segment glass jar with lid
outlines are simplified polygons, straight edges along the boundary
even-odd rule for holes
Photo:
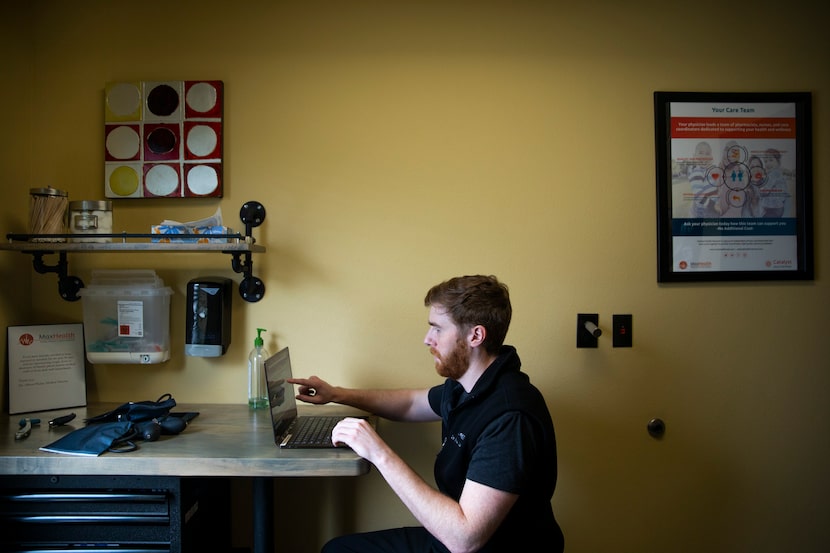
[[[74,201],[69,203],[69,229],[72,234],[83,235],[111,234],[113,226],[112,207],[112,202],[107,200],[100,201],[85,200],[81,201]],[[86,236],[82,238],[72,238],[71,242],[111,242],[111,237],[102,237]]]
[[[66,233],[66,225],[68,198],[67,192],[50,187],[44,188],[30,188],[29,216],[30,234],[35,235],[58,235]],[[31,237],[34,242],[65,242],[65,238],[58,236],[46,236],[42,237]]]

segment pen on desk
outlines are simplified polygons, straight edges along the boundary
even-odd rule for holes
[[[66,415],[60,416],[53,419],[48,422],[50,428],[61,426],[73,420],[77,415],[73,412]]]

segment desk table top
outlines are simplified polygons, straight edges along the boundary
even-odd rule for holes
[[[107,452],[97,457],[71,455],[46,452],[39,449],[73,430],[84,426],[84,419],[116,408],[119,403],[98,403],[82,407],[42,412],[0,416],[0,475],[40,475],[49,474],[72,475],[128,475],[249,477],[256,476],[274,477],[307,476],[357,476],[368,472],[371,465],[348,448],[324,449],[280,449],[274,440],[268,409],[251,410],[246,404],[178,404],[173,412],[200,412],[179,435],[164,435],[154,442],[139,441],[137,451],[122,453]],[[310,406],[302,405],[299,414],[365,414],[342,406]],[[20,419],[24,417],[41,419],[27,438],[15,439]],[[77,417],[66,426],[50,428],[47,421],[74,411]]]

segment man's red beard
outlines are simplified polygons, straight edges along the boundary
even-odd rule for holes
[[[459,380],[468,370],[471,356],[471,351],[464,340],[459,338],[454,347],[445,358],[434,348],[430,347],[430,352],[436,360],[435,365],[436,372],[441,376],[455,380]]]

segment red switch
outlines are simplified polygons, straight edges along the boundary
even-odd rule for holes
[[[613,347],[632,347],[632,314],[614,314],[612,317],[613,339]]]

